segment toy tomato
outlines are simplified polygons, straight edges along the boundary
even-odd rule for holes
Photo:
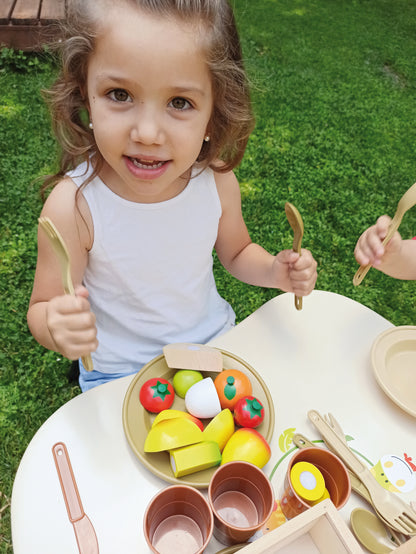
[[[173,403],[175,394],[172,386],[166,379],[160,378],[151,378],[142,385],[139,396],[141,403],[145,409],[153,413],[158,413],[171,407]]]
[[[251,395],[252,393],[252,388],[250,380],[242,371],[235,369],[227,369],[218,374],[214,382],[218,395],[222,409],[228,408],[228,409],[233,410],[235,405],[240,398]]]
[[[255,428],[264,420],[264,407],[258,399],[252,396],[246,396],[237,401],[234,410],[234,418],[236,423],[242,427]]]

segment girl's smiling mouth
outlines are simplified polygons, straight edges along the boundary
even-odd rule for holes
[[[125,156],[126,166],[131,174],[138,179],[149,180],[155,179],[163,175],[168,169],[171,160],[166,160],[148,159]]]
[[[157,169],[161,167],[166,163],[165,161],[149,160],[145,160],[133,158],[129,158],[135,166],[141,169]]]

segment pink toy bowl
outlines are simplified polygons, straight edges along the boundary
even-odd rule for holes
[[[280,501],[282,511],[287,519],[291,519],[310,508],[312,504],[307,502],[296,492],[291,479],[291,471],[294,465],[300,462],[307,462],[313,465],[322,475],[325,481],[325,486],[329,494],[330,499],[337,509],[343,508],[349,497],[351,492],[351,485],[347,469],[344,464],[336,455],[329,451],[318,447],[311,447],[298,450],[293,456],[289,463],[285,478],[283,495]]]
[[[144,516],[143,525],[145,538],[153,554],[201,554],[207,546],[213,531],[213,515],[209,504],[201,492],[194,488],[186,485],[174,485],[164,489],[155,495],[148,505]]]

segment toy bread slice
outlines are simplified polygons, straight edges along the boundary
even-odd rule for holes
[[[223,368],[223,361],[221,352],[215,348],[200,344],[186,343],[174,343],[162,347],[166,362],[169,368],[194,370],[216,372],[221,372]]]
[[[204,441],[198,443],[183,447],[170,451],[170,459],[172,469],[176,478],[180,477],[206,469],[219,465],[221,461],[221,453],[218,444],[213,441]]]

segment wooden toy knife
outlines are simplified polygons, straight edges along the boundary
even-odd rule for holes
[[[69,519],[73,526],[80,554],[99,554],[98,542],[94,528],[90,520],[84,511],[75,479],[72,468],[67,449],[64,443],[60,442],[51,447],[62,490],[66,506]]]

